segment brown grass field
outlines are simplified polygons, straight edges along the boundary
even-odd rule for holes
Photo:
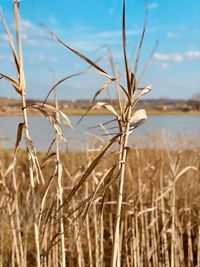
[[[171,266],[171,260],[173,255],[176,266],[199,266],[200,243],[199,205],[200,201],[200,150],[189,150],[172,152],[162,149],[135,149],[129,149],[127,160],[122,208],[120,249],[122,266]],[[66,266],[110,266],[113,237],[113,228],[115,217],[115,207],[118,184],[119,180],[116,174],[117,170],[105,179],[99,187],[89,213],[85,213],[89,207],[89,199],[117,157],[114,153],[105,155],[97,169],[90,174],[87,181],[75,194],[71,203],[65,203],[65,200],[73,187],[83,175],[97,152],[69,152],[60,154],[60,162],[63,168],[62,175],[63,199],[65,204],[63,208],[66,255]],[[1,149],[0,154],[1,169],[0,200],[1,224],[0,228],[1,252],[0,263],[4,266],[16,266],[10,261],[15,261],[16,253],[24,257],[26,266],[35,266],[34,231],[32,223],[33,215],[31,201],[31,189],[27,177],[29,172],[27,162],[27,156],[25,151],[18,151],[18,159],[15,166],[16,188],[13,183],[13,170],[9,167],[12,160],[13,152]],[[37,211],[40,218],[40,227],[39,231],[42,266],[60,266],[61,256],[61,245],[60,216],[58,198],[58,175],[55,171],[57,167],[56,154],[52,155],[48,160],[44,161],[45,155],[41,153],[38,157],[44,178],[44,184],[38,183],[35,187],[35,195]]]

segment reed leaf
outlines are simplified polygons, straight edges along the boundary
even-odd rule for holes
[[[65,77],[60,80],[51,88],[49,92],[45,98],[44,102],[43,100],[43,105],[45,104],[50,94],[61,84],[67,80],[72,79],[70,78],[76,77],[82,75],[86,73],[86,71],[81,71],[83,72],[79,72]]]
[[[112,145],[118,139],[120,135],[116,135],[106,143],[94,159],[91,164],[90,164],[85,172],[78,183],[75,185],[67,197],[64,201],[63,205],[64,205],[70,201],[73,197],[77,191],[83,184],[87,178],[102,159],[104,155],[107,151]],[[59,209],[61,208],[60,206]]]
[[[49,154],[44,158],[44,159],[41,165],[41,169],[43,169],[50,161],[50,160],[56,156],[56,154],[57,153],[53,152]]]
[[[32,140],[31,140],[28,138],[26,138],[26,144],[28,152],[30,159],[29,159],[31,164],[31,168],[35,171],[36,175],[36,180],[39,185],[40,183],[40,179],[43,185],[44,183],[44,179],[40,166],[37,156],[36,150],[34,145],[33,144]]]
[[[64,114],[64,113],[53,106],[48,104],[40,103],[36,102],[26,107],[27,108],[35,109],[36,110],[40,112],[44,117],[48,119],[48,120],[53,126],[56,131],[65,143],[67,143],[67,141],[62,132],[62,129],[58,119],[57,118],[57,114],[61,115],[62,118],[64,123],[67,127],[72,128],[72,124],[67,115]]]
[[[0,73],[0,77],[6,80],[7,81],[13,86],[17,93],[19,93],[21,96],[21,92],[19,88],[20,88],[18,81],[2,73]]]
[[[127,86],[129,94],[130,99],[132,95],[131,90],[131,86],[130,73],[128,63],[126,48],[126,0],[124,0],[123,3],[123,7],[122,24],[122,30],[123,46],[124,60],[125,64],[126,76]]]
[[[10,32],[9,28],[5,19],[2,11],[0,7],[0,16],[5,30],[8,38],[9,43],[11,47],[13,56],[15,63],[18,73],[19,73],[19,63],[17,54],[14,43],[12,36]]]
[[[135,128],[144,123],[147,119],[146,111],[144,109],[140,109],[133,113],[130,119],[130,126],[131,128]]]
[[[94,191],[89,199],[90,200],[86,203],[88,203],[85,210],[84,209],[84,213],[81,220],[80,227],[79,231],[80,231],[82,227],[86,217],[89,212],[92,205],[95,199],[95,198],[99,197],[98,191],[99,192],[103,183],[107,178],[111,177],[112,180],[113,174],[117,166],[120,162],[118,162],[114,164],[102,177],[99,182]]]
[[[82,116],[78,122],[78,125],[82,120],[91,110],[96,109],[105,108],[110,111],[113,114],[113,116],[114,114],[119,121],[120,117],[114,108],[114,107],[104,102],[98,102],[89,107],[85,114]]]
[[[139,45],[137,52],[135,63],[134,70],[134,74],[136,77],[138,68],[140,56],[143,43],[146,30],[147,23],[148,11],[148,7],[146,2],[145,16],[144,20],[144,24],[142,34]]]
[[[55,40],[62,44],[63,46],[74,53],[81,58],[90,65],[96,69],[103,75],[112,80],[115,80],[116,78],[110,76],[103,68],[98,65],[93,61],[84,55],[80,52],[78,51],[66,44],[55,34],[47,27],[42,24],[41,24],[50,34],[53,38]]]
[[[23,123],[19,123],[18,126],[17,136],[15,146],[15,153],[13,154],[15,154],[20,143],[22,138],[23,131],[25,124]]]
[[[112,82],[112,80],[110,79],[107,81],[106,81],[104,85],[96,92],[94,97],[93,98],[92,102],[94,102],[99,95],[105,90],[108,89],[108,88]]]
[[[24,74],[23,63],[23,59],[22,46],[21,39],[20,22],[19,7],[20,3],[19,1],[15,1],[14,4],[15,17],[16,35],[18,50],[18,59],[19,67],[18,72],[19,86],[19,90],[23,96],[24,94],[25,96],[26,83]]]

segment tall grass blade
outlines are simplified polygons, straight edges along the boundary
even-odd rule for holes
[[[19,9],[20,3],[19,1],[15,1],[14,7],[15,15],[15,21],[16,31],[16,35],[18,50],[18,56],[19,68],[18,73],[19,77],[19,90],[23,96],[24,94],[25,96],[26,83],[24,74],[23,61],[22,45],[21,41],[20,20]]]
[[[113,115],[115,115],[118,120],[120,119],[120,117],[114,108],[114,107],[104,102],[98,102],[89,107],[87,111],[85,113],[80,119],[78,122],[78,125],[83,119],[91,110],[96,109],[105,108],[110,111]]]
[[[81,58],[96,69],[102,74],[112,80],[115,80],[115,78],[110,76],[107,72],[93,61],[78,51],[66,44],[55,34],[47,27],[43,25],[42,25],[50,34],[53,38],[54,39],[63,45],[63,46],[71,51]]]
[[[63,205],[64,205],[70,201],[73,197],[77,191],[83,184],[87,178],[91,173],[94,169],[99,163],[103,157],[104,155],[107,151],[112,145],[118,139],[120,135],[115,135],[110,141],[106,143],[97,155],[92,162],[88,167],[86,171],[78,183],[78,184],[75,185],[67,197],[64,201]],[[59,209],[61,208],[60,206]]]
[[[14,42],[11,34],[9,28],[5,19],[2,11],[0,7],[0,16],[5,30],[8,38],[9,43],[11,47],[13,56],[18,73],[19,71],[19,63],[16,49],[15,48]]]
[[[128,63],[126,47],[126,0],[124,0],[123,3],[123,7],[122,28],[123,47],[124,56],[125,68],[126,72],[126,76],[127,86],[130,98],[131,98],[132,94],[131,90],[131,86],[130,73]]]
[[[15,153],[13,154],[15,154],[18,147],[22,139],[23,131],[24,127],[24,123],[19,123],[18,128],[16,141],[15,146]]]
[[[44,102],[43,100],[43,105],[45,104],[50,94],[61,84],[67,80],[72,78],[75,77],[82,75],[86,73],[86,71],[84,71],[82,72],[76,73],[63,78],[56,83],[50,90],[46,97],[45,98]]]
[[[21,92],[19,88],[19,84],[18,81],[2,73],[0,73],[0,77],[4,79],[10,83],[14,88],[17,92],[18,93],[21,95]]]
[[[146,2],[145,16],[144,20],[144,24],[142,34],[139,45],[137,52],[135,63],[134,70],[134,74],[136,77],[138,68],[140,56],[143,43],[146,30],[147,23],[148,13],[148,6]]]

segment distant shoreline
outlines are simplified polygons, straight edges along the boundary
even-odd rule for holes
[[[184,116],[182,115],[198,116],[200,115],[200,111],[189,111],[171,110],[167,111],[155,110],[147,110],[147,115],[164,115],[162,116],[169,115],[177,115]],[[82,116],[86,113],[86,109],[75,109],[69,108],[71,109],[66,109],[62,110],[66,115],[71,116]],[[21,110],[16,110],[10,110],[0,111],[0,117],[11,116],[18,116],[22,115],[22,114]],[[92,110],[86,115],[89,116],[95,116],[108,115],[112,115],[108,110],[104,110],[100,109],[102,110]],[[37,112],[32,110],[30,111],[29,109],[28,113],[30,116],[34,116],[40,114]]]

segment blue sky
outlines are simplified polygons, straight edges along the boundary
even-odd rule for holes
[[[39,24],[41,22],[47,26],[65,42],[94,60],[101,57],[99,64],[111,73],[107,48],[98,48],[105,44],[111,47],[117,69],[123,74],[124,70],[121,33],[122,0],[75,0],[71,1],[61,0],[57,1],[49,0],[21,0],[21,26],[24,54],[25,70],[27,82],[27,97],[44,99],[53,83],[66,76],[83,70],[87,68],[87,64],[57,43],[44,30]],[[159,45],[150,66],[148,68],[142,81],[141,86],[152,84],[152,93],[147,97],[154,98],[164,97],[175,98],[189,98],[196,93],[200,93],[200,0],[170,0],[166,1],[157,0],[149,1],[148,8],[149,13],[147,30],[142,51],[140,63],[140,72],[158,39]],[[72,79],[60,86],[58,92],[59,98],[74,99],[91,98],[104,82],[105,78],[93,73],[89,75]],[[140,38],[144,20],[145,6],[145,1],[137,0],[127,0],[127,40],[128,52],[132,65]],[[1,23],[0,28],[0,71],[15,76],[14,65],[3,28]],[[0,4],[12,32],[14,28],[13,15],[13,0],[0,0]],[[16,93],[5,81],[0,81],[0,96],[17,97]]]

